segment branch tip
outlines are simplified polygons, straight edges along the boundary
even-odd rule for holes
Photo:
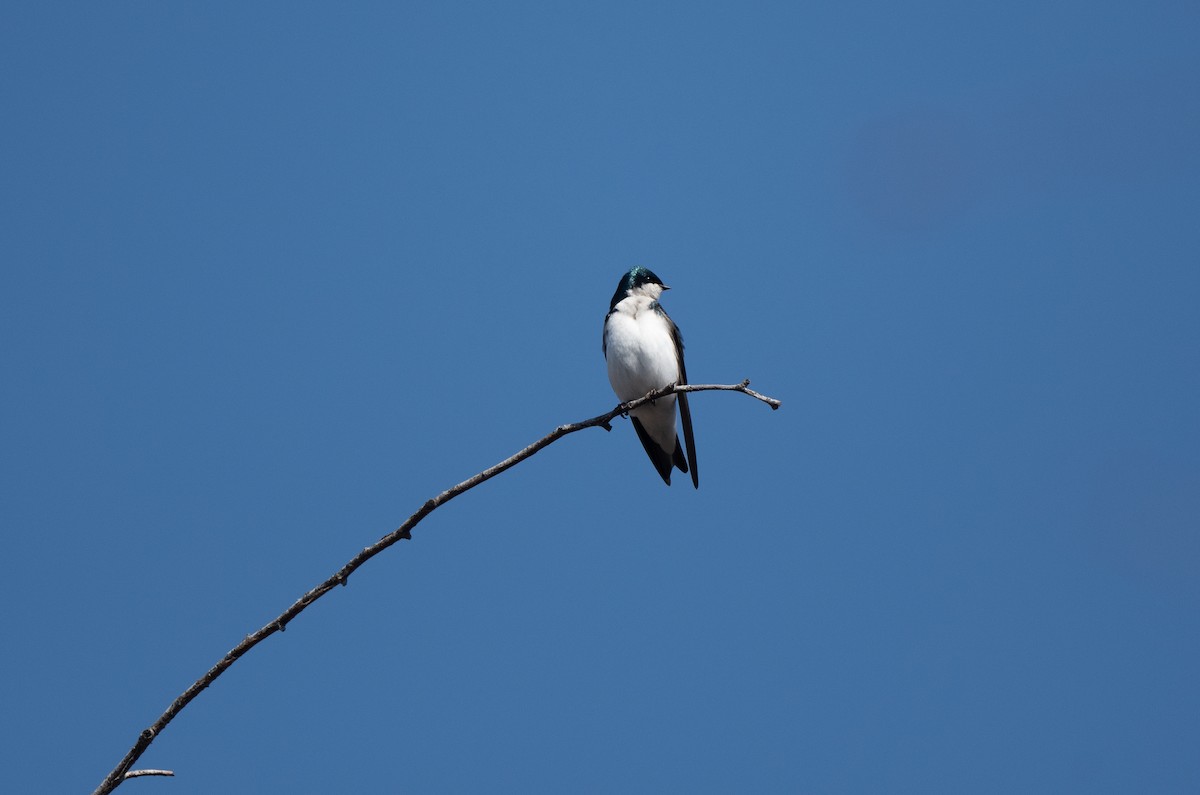
[[[123,779],[129,779],[146,776],[163,776],[172,777],[175,775],[173,771],[157,769],[143,769],[139,770],[132,770],[125,773]]]

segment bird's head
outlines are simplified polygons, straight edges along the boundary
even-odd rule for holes
[[[644,267],[636,266],[622,276],[610,305],[610,309],[614,307],[628,296],[643,296],[656,301],[666,289],[670,289],[659,278],[656,274]]]

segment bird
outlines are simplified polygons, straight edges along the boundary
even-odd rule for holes
[[[662,293],[669,289],[656,274],[644,267],[636,266],[623,275],[613,296],[604,322],[602,344],[609,380],[614,392],[623,403],[669,385],[687,383],[682,335],[659,302]],[[666,484],[670,485],[673,467],[690,474],[694,485],[698,490],[698,471],[690,410],[686,393],[665,396],[631,410],[629,416],[640,440],[655,468]],[[687,454],[683,452],[676,431],[676,402],[678,406]]]

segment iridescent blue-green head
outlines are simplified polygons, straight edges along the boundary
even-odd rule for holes
[[[636,266],[623,276],[620,281],[610,304],[610,311],[615,308],[618,303],[630,295],[639,296],[645,296],[653,300],[657,300],[661,293],[669,288],[659,278],[656,274],[644,267]]]

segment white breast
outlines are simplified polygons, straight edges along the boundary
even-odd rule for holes
[[[607,366],[610,382],[619,399],[626,401],[641,397],[650,391],[678,381],[679,374],[674,343],[668,323],[660,314],[651,308],[652,302],[645,297],[630,296],[619,303],[606,322],[605,333]],[[667,400],[674,403],[673,397]]]

